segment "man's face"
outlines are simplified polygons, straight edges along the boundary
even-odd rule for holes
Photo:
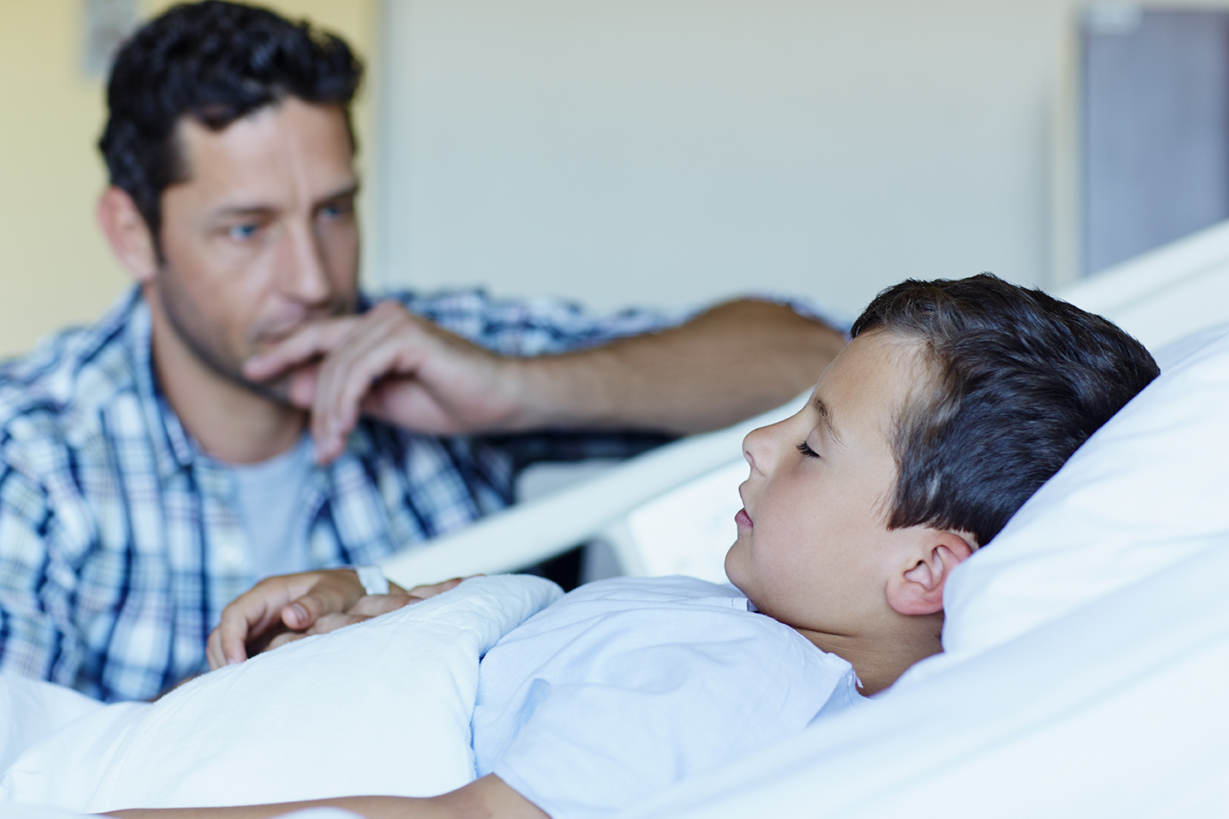
[[[185,116],[176,132],[189,180],[168,187],[161,197],[163,262],[149,286],[178,338],[209,370],[264,393],[269,388],[246,383],[241,374],[242,363],[310,319],[352,311],[355,304],[359,241],[354,205],[358,185],[352,166],[352,148],[343,113],[338,107],[311,105],[291,97],[276,105],[262,108],[216,133]]]
[[[746,508],[737,517],[738,535],[725,560],[726,575],[763,612],[791,626],[838,635],[855,635],[883,609],[885,580],[900,558],[896,545],[910,531],[886,529],[898,472],[889,441],[898,411],[926,371],[916,344],[882,332],[871,332],[854,339],[823,372],[806,407],[788,420],[750,432],[743,443],[751,474],[739,489]]]

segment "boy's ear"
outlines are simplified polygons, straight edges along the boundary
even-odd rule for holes
[[[96,218],[99,226],[119,260],[132,274],[138,283],[145,284],[153,280],[158,267],[152,234],[147,223],[129,194],[119,187],[109,186],[100,197],[96,210]]]
[[[915,560],[888,580],[887,591],[888,602],[894,610],[904,615],[929,615],[943,610],[943,590],[952,570],[971,555],[976,549],[971,538],[956,532],[928,529],[923,531],[919,551],[913,553]]]

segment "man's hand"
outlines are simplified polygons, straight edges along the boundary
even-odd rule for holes
[[[285,378],[290,402],[311,412],[311,429],[319,462],[327,463],[343,452],[346,438],[363,413],[406,429],[433,434],[454,434],[495,429],[517,408],[515,359],[502,358],[405,310],[397,301],[381,302],[365,314],[325,319],[307,323],[273,347],[246,361],[244,376],[260,382]]]
[[[346,438],[363,413],[411,431],[431,434],[506,433],[548,428],[649,430],[685,434],[720,428],[783,403],[809,387],[845,344],[844,334],[781,305],[755,300],[741,300],[716,306],[682,325],[568,353],[521,358],[499,356],[410,313],[395,301],[382,302],[363,315],[313,320],[244,364],[244,376],[258,382],[282,382],[290,403],[310,412],[318,462],[327,463],[344,451]]]
[[[343,626],[366,620],[451,589],[461,582],[461,577],[430,585],[418,586],[408,591],[390,583],[391,594],[367,596],[353,569],[335,569],[266,578],[237,598],[224,609],[218,627],[210,634],[207,645],[207,656],[211,669],[244,661],[250,656],[311,634],[327,633]]]

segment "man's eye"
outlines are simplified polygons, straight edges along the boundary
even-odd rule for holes
[[[820,457],[808,444],[805,440],[796,445],[797,450],[807,457],[816,458]]]
[[[352,205],[348,203],[332,203],[321,208],[320,213],[325,219],[333,220],[346,217],[352,212]]]
[[[228,236],[237,241],[245,241],[249,240],[255,236],[259,229],[259,225],[252,223],[245,223],[231,226],[228,230]]]

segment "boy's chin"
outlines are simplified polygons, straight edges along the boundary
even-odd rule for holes
[[[740,544],[736,541],[727,552],[724,561],[724,570],[727,580],[744,594],[748,594],[747,589],[744,587],[745,581],[740,570],[740,562],[738,552]]]

